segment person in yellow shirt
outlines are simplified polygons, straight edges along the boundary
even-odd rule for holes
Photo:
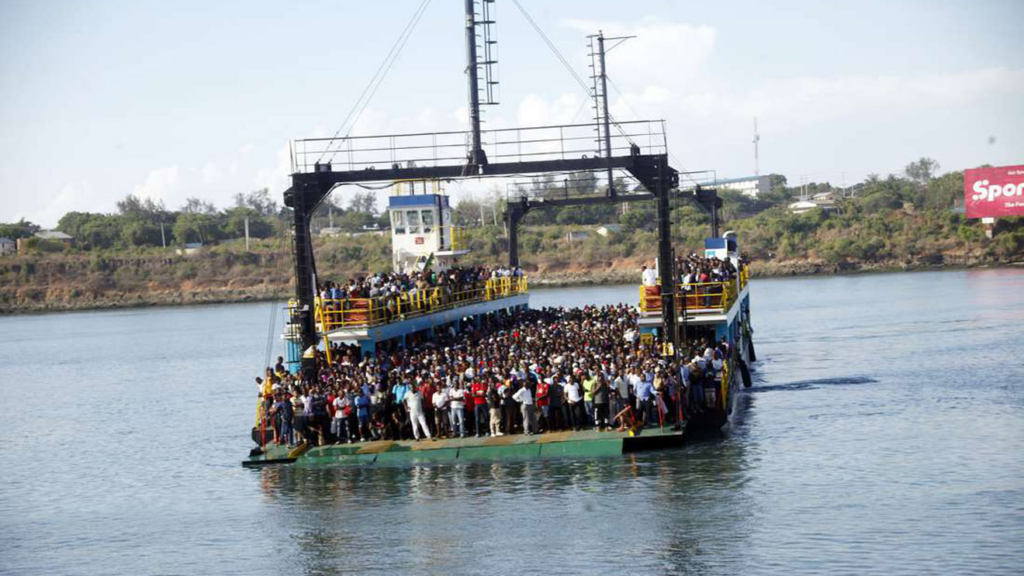
[[[591,370],[588,377],[583,380],[584,399],[585,413],[583,425],[586,427],[592,424],[595,418],[594,409],[593,392],[597,384],[597,377],[594,371]]]

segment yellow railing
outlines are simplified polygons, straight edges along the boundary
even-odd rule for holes
[[[729,372],[728,362],[723,362],[722,372],[719,397],[723,411],[727,411],[727,404],[729,388],[728,382]]]
[[[521,294],[528,293],[528,277],[489,278],[483,286],[455,292],[451,292],[441,287],[435,287],[407,292],[396,296],[385,296],[370,298],[331,299],[327,300],[317,299],[315,317],[320,332],[346,328],[371,327],[421,315],[433,313],[475,303]]]
[[[720,282],[698,283],[689,283],[685,285],[686,290],[681,286],[677,287],[676,298],[676,308],[682,310],[685,297],[685,305],[687,312],[697,314],[702,313],[723,312],[729,309],[749,280],[749,272],[747,267],[738,272],[737,280]],[[657,312],[661,310],[661,299],[660,286],[640,286],[640,311],[645,312]]]
[[[465,249],[468,245],[467,232],[464,227],[450,226],[450,238],[451,250],[455,251]]]

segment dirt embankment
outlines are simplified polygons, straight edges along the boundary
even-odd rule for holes
[[[82,255],[62,255],[43,258],[8,258],[0,261],[0,314],[153,306],[258,301],[289,298],[294,291],[290,255],[270,252],[261,254],[208,254],[195,257],[175,257],[99,258]],[[822,260],[806,259],[754,262],[751,269],[755,278],[951,268],[966,268],[988,266],[1022,266],[1024,262],[995,261],[976,255],[962,253],[899,261],[828,263]],[[587,263],[572,261],[532,266],[527,270],[533,287],[627,284],[638,283],[640,266],[653,263],[648,259],[634,257]],[[342,277],[343,272],[331,270],[329,277]]]

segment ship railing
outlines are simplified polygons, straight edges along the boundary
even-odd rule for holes
[[[370,298],[318,299],[316,303],[316,321],[319,332],[327,332],[340,329],[368,328],[477,303],[528,293],[528,277],[489,278],[482,286],[452,292],[447,287],[434,287],[406,292],[395,296],[382,296]]]
[[[463,166],[467,160],[466,151],[470,133],[461,131],[414,133],[300,139],[291,142],[290,153],[293,174],[332,171],[383,170],[394,167],[426,167]],[[595,140],[593,123],[494,129],[481,131],[481,144],[490,163],[504,163],[575,159],[604,155],[603,144]],[[610,147],[613,156],[629,156],[637,149],[646,154],[664,154],[667,149],[665,125],[663,120],[635,120],[615,123],[619,130],[610,134]]]
[[[449,237],[451,250],[455,251],[465,249],[468,245],[468,238],[467,230],[464,226],[449,226],[450,230]]]
[[[676,309],[682,312],[685,302],[685,308],[688,314],[725,313],[733,304],[748,282],[749,276],[749,270],[745,268],[738,273],[737,279],[719,282],[689,283],[677,287],[676,294]],[[640,312],[660,312],[662,307],[660,286],[640,286]]]

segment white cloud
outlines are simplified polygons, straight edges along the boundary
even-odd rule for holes
[[[202,169],[202,176],[204,184],[213,184],[220,180],[221,176],[221,171],[215,162],[207,162]]]
[[[291,163],[290,150],[287,144],[277,151],[275,158],[276,163],[274,168],[262,168],[258,170],[254,179],[253,183],[257,189],[266,187],[273,197],[277,197],[287,189],[290,185]]]
[[[574,93],[563,94],[550,102],[540,95],[534,93],[526,96],[517,108],[517,122],[520,127],[577,123],[588,120],[587,116],[582,112],[588,106],[580,94]]]
[[[629,36],[635,36],[616,46],[614,40],[606,41],[608,76],[621,86],[634,85],[670,81],[676,84],[685,83],[698,75],[714,51],[718,33],[715,27],[667,21],[649,16],[636,23],[630,24],[584,20],[568,20],[565,25],[588,34],[594,34],[600,29],[607,38]]]
[[[96,206],[101,202],[92,186],[86,181],[65,183],[54,197],[46,202],[45,207],[34,214],[28,219],[44,227],[51,228],[55,226],[60,218],[67,212],[76,210],[81,211],[97,210]],[[20,219],[20,213],[15,220]]]
[[[163,201],[169,208],[177,205],[172,203],[184,199],[179,197],[179,183],[181,171],[177,165],[154,169],[149,172],[143,182],[133,187],[133,194],[141,198],[151,198],[156,201]]]

